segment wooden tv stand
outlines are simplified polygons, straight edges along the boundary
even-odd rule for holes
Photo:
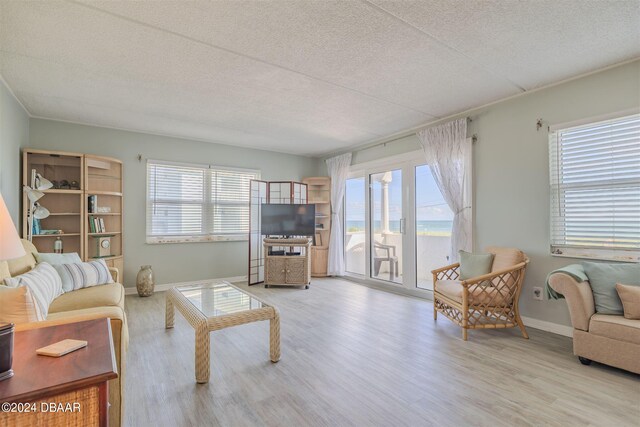
[[[311,262],[310,253],[311,239],[307,238],[264,238],[263,242],[264,246],[265,262],[265,287],[276,286],[304,286],[308,290],[311,279]]]

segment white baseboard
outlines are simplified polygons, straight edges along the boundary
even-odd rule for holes
[[[554,323],[536,319],[522,316],[522,319],[525,325],[525,326],[549,332],[568,337],[573,337],[573,327]]]
[[[219,278],[201,280],[186,282],[172,283],[166,284],[156,285],[154,291],[157,292],[167,291],[169,289],[173,287],[180,286],[186,286],[212,282],[226,281],[232,283],[247,281],[247,275],[243,276],[238,276]],[[125,295],[137,294],[137,291],[135,287],[125,287]]]

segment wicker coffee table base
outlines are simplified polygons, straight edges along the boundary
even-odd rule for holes
[[[210,376],[210,333],[217,330],[253,322],[266,320],[270,320],[270,360],[275,363],[280,359],[280,321],[279,314],[276,308],[271,306],[249,310],[223,316],[207,317],[190,302],[176,288],[172,288],[167,291],[166,298],[166,312],[165,327],[169,329],[174,327],[175,309],[176,307],[195,330],[195,375],[197,383],[208,383]]]

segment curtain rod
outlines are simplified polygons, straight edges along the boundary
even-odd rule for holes
[[[363,151],[375,148],[381,146],[385,146],[389,143],[391,143],[408,137],[409,136],[416,134],[420,129],[412,133],[397,137],[393,139],[375,144],[370,146],[364,147],[355,151]],[[472,142],[472,143],[476,143],[478,141],[478,137],[476,133],[471,136]],[[470,117],[466,117],[469,122],[471,122],[474,120]]]

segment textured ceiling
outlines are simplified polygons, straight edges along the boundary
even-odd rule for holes
[[[318,155],[374,140],[442,117],[577,75],[640,56],[640,1],[575,0],[497,1],[428,0],[420,1],[78,1],[29,2],[0,0],[0,73],[33,116],[307,155]]]

